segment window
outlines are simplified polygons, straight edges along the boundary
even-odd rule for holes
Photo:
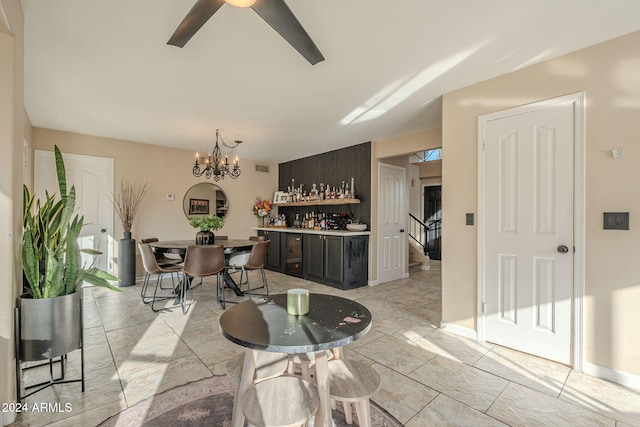
[[[427,150],[415,153],[411,158],[411,163],[421,163],[433,161],[442,159],[442,147],[438,148]]]

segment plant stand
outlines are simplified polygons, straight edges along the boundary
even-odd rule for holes
[[[22,334],[22,322],[20,308],[16,307],[14,313],[15,319],[15,347],[16,369],[16,384],[17,402],[21,402],[24,399],[44,389],[56,384],[60,384],[81,382],[81,390],[84,394],[85,388],[84,347],[83,302],[80,295],[79,314],[80,342],[79,346],[81,358],[81,373],[80,378],[70,379],[65,379],[65,374],[68,358],[68,353],[64,353],[60,355],[52,355],[51,358],[45,359],[40,363],[23,368],[22,364],[26,362],[41,360],[28,355],[23,349],[21,352]],[[34,384],[24,386],[25,393],[22,392],[22,377],[23,371],[38,368],[45,366],[49,366],[49,380]],[[54,365],[60,363],[60,375],[55,378],[54,371]]]

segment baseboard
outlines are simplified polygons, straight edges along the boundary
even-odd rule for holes
[[[375,286],[379,284],[380,284],[378,280],[370,280],[366,283],[368,283],[368,286]]]
[[[633,389],[640,390],[640,376],[630,374],[587,362],[584,362],[583,369],[584,373],[598,378],[613,382]]]
[[[477,341],[478,337],[476,331],[472,329],[460,326],[455,324],[442,321],[440,326],[443,330],[468,338],[472,339]]]
[[[16,420],[16,413],[7,411],[8,412],[0,412],[0,421],[1,421],[0,425],[3,426],[7,426],[12,423]]]

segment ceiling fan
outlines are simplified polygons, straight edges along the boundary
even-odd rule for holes
[[[226,3],[239,7],[250,7],[306,59],[312,66],[325,59],[319,50],[285,2],[281,0],[198,0],[176,29],[167,44],[182,48],[211,17],[221,7]]]

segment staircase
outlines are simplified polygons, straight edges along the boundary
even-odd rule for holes
[[[421,252],[421,249],[411,242],[409,242],[408,245],[409,262],[408,263],[409,269],[409,273],[419,270],[428,270],[430,261],[428,257]]]
[[[429,269],[429,259],[426,255],[426,240],[428,227],[412,214],[409,214],[409,242],[408,244],[409,248],[408,252],[409,256],[409,272],[419,269]]]

